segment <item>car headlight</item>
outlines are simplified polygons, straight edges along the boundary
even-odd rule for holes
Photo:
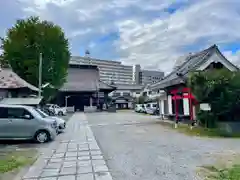
[[[55,120],[51,125],[52,128],[56,128],[57,126],[57,122]]]

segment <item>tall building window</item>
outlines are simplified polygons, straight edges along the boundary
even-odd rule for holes
[[[128,92],[123,92],[123,96],[130,96],[130,93]]]
[[[114,91],[113,96],[118,97],[116,96],[121,96],[121,93],[119,92],[115,92]]]

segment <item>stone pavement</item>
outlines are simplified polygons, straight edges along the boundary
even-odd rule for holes
[[[69,121],[65,133],[61,135],[53,142],[49,146],[46,151],[41,154],[37,161],[33,164],[25,175],[20,180],[112,180],[112,178],[102,154],[100,149],[89,126],[84,113],[75,113]]]

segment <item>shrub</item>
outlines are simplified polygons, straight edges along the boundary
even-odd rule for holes
[[[197,118],[200,125],[207,128],[216,128],[217,126],[217,119],[212,112],[205,111],[199,110],[201,111],[197,112]]]
[[[232,72],[225,69],[219,70],[214,70],[198,72],[192,73],[189,77],[188,81],[188,85],[191,89],[195,97],[199,103],[209,103],[211,110],[210,112],[198,112],[198,119],[200,122],[202,124],[209,127],[216,127],[217,121],[239,121],[240,119],[240,80],[239,82],[240,76],[240,72]]]

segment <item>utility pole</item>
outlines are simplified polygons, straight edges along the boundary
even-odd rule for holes
[[[38,93],[38,97],[41,98],[41,91],[42,87],[41,89],[42,85],[42,53],[40,53],[39,60],[39,75],[38,79],[39,77],[39,82],[38,86],[39,90]]]

